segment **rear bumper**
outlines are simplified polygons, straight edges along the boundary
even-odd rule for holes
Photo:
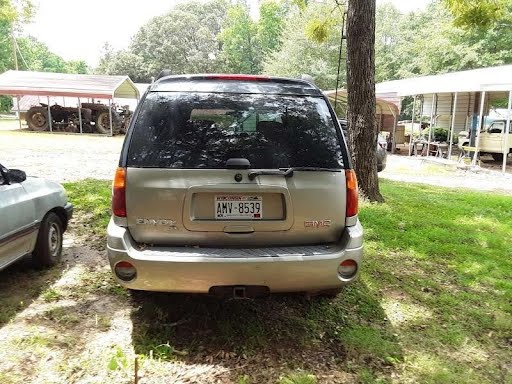
[[[67,221],[68,221],[72,218],[73,212],[74,209],[72,204],[71,203],[67,203],[64,207],[64,208],[66,212]]]
[[[346,228],[339,243],[331,246],[258,248],[244,249],[224,249],[177,247],[152,247],[142,250],[138,249],[126,228],[118,226],[111,220],[108,227],[108,257],[112,270],[119,261],[126,261],[134,265],[137,271],[136,277],[128,282],[115,278],[120,284],[130,289],[156,291],[200,293],[208,293],[210,288],[220,286],[265,286],[272,292],[292,292],[315,291],[340,287],[357,279],[357,274],[349,279],[344,279],[338,275],[338,266],[343,260],[351,259],[357,262],[359,271],[361,266],[363,251],[362,243],[363,231],[361,224]]]

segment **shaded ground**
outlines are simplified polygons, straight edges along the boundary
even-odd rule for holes
[[[156,293],[131,293],[117,286],[112,280],[103,249],[105,221],[108,217],[110,181],[90,181],[65,184],[69,194],[77,209],[77,216],[67,237],[64,263],[49,271],[35,271],[26,260],[0,273],[0,383],[133,383],[136,356],[138,360],[140,383],[342,383],[508,383],[512,378],[511,352],[512,340],[511,274],[512,197],[382,181],[385,204],[362,204],[361,216],[366,232],[366,257],[361,279],[335,299],[315,298],[310,300],[298,295],[277,295],[261,300],[223,301],[203,296]],[[97,228],[96,236],[91,236],[89,228]]]

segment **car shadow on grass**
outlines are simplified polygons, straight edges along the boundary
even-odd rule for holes
[[[35,268],[30,256],[26,256],[0,272],[0,327],[11,321],[14,317],[32,304],[32,302],[42,295],[47,295],[50,300],[53,293],[49,287],[60,278],[65,268],[65,264],[60,264],[50,269],[43,270]]]
[[[402,359],[402,351],[383,310],[377,293],[373,292],[361,281],[347,288],[335,299],[316,297],[308,299],[300,295],[277,295],[251,300],[223,300],[204,295],[194,295],[144,292],[132,292],[133,311],[132,315],[133,331],[132,336],[135,353],[163,360],[179,360],[187,364],[215,364],[228,368],[231,380],[237,381],[241,375],[248,374],[253,382],[275,381],[281,373],[297,370],[305,370],[314,374],[319,378],[326,374],[344,373],[337,378],[356,378],[362,373],[371,375],[374,369],[381,372],[389,369],[393,362]]]

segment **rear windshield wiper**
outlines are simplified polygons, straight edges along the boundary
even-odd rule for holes
[[[257,176],[264,175],[269,175],[284,176],[285,178],[292,177],[295,171],[299,171],[332,172],[341,172],[341,169],[332,168],[312,167],[291,167],[289,168],[284,168],[277,170],[268,170],[252,171],[248,173],[249,180],[254,180]]]

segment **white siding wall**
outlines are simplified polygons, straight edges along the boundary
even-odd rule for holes
[[[468,129],[471,123],[470,117],[473,113],[475,93],[469,93],[465,92],[460,94],[459,92],[455,114],[455,135],[459,132]],[[434,103],[434,124],[438,127],[449,128],[451,124],[453,103],[454,94],[447,93],[437,94],[437,103]],[[422,116],[430,118],[432,103],[432,94],[425,94],[422,111]]]

